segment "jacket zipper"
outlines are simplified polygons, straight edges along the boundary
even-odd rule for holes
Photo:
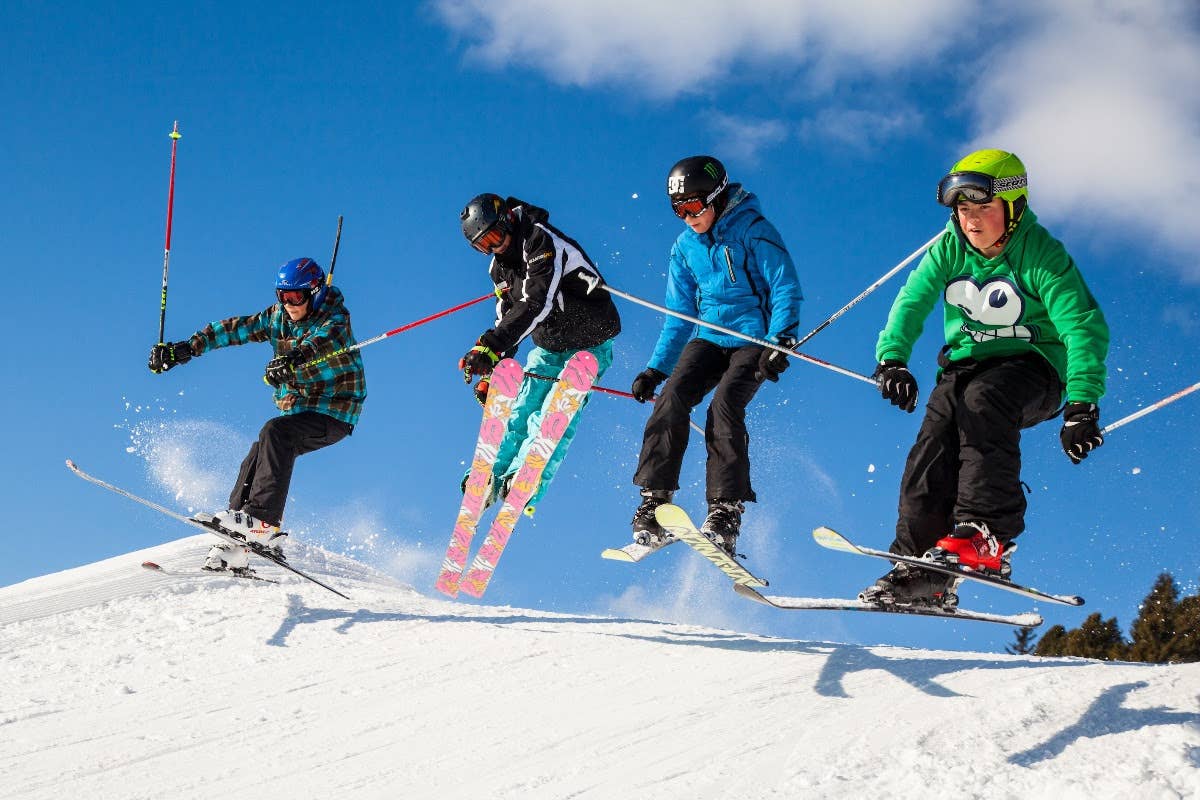
[[[728,268],[728,273],[732,284],[736,284],[736,279],[732,259],[729,248],[725,246],[724,253]]]

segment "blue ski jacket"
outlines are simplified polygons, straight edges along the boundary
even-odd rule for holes
[[[757,196],[732,183],[726,208],[708,233],[698,234],[689,229],[680,234],[670,252],[666,308],[754,337],[778,343],[782,337],[798,338],[799,310],[803,297],[797,271],[777,229],[763,216]],[[721,347],[744,347],[747,341],[668,315],[648,366],[669,375],[684,347],[694,334]]]

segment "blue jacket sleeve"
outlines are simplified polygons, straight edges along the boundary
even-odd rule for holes
[[[668,309],[694,317],[698,317],[698,305],[697,301],[698,283],[694,274],[680,253],[677,243],[672,249],[669,260],[668,282],[665,305]],[[673,369],[686,343],[695,334],[695,324],[668,314],[648,366],[669,375]]]
[[[799,338],[799,315],[803,295],[797,271],[779,233],[771,223],[761,219],[750,228],[749,243],[755,258],[770,288],[769,327],[766,339],[778,343],[782,337]]]

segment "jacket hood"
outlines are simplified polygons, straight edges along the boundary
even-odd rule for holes
[[[506,204],[508,208],[515,211],[519,206],[521,216],[534,224],[548,222],[549,218],[549,212],[542,208],[526,202],[514,197],[507,197]]]

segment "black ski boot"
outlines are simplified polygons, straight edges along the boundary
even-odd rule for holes
[[[673,490],[668,490],[641,489],[641,494],[643,501],[636,511],[632,520],[632,528],[634,540],[637,544],[653,547],[659,546],[665,543],[668,537],[655,518],[655,509],[662,504],[671,502],[673,495]]]
[[[958,600],[955,590],[960,580],[952,576],[898,562],[890,571],[860,593],[858,600],[878,605],[915,606],[929,606],[947,610],[957,608]]]
[[[740,533],[741,518],[744,511],[744,503],[736,500],[715,499],[709,501],[709,511],[700,528],[701,532],[732,557],[736,557],[736,541]]]

